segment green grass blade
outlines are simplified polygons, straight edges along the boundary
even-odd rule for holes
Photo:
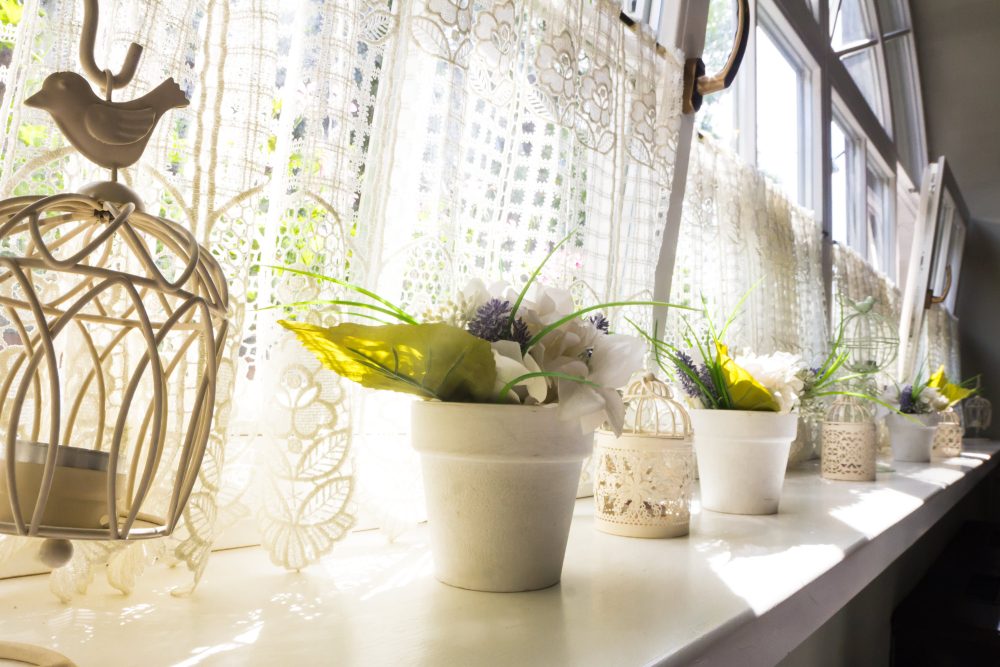
[[[262,265],[264,268],[268,268],[280,271],[284,271],[318,280],[335,284],[368,297],[382,304],[400,315],[399,319],[412,324],[418,324],[417,320],[408,314],[401,308],[373,292],[357,285],[335,278],[314,272],[274,265]]]

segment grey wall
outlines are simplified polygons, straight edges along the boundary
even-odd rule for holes
[[[989,435],[1000,439],[1000,223],[974,221],[969,224],[964,255],[962,273],[957,298],[957,314],[960,319],[960,340],[963,373],[968,376],[979,374],[983,376],[983,395],[993,403],[995,416]]]

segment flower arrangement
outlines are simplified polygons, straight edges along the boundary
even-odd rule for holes
[[[684,320],[688,333],[685,339],[686,350],[638,330],[652,345],[659,365],[668,377],[676,377],[693,407],[707,409],[763,411],[787,414],[798,405],[804,382],[801,375],[803,364],[797,355],[781,352],[768,355],[758,355],[746,350],[743,354],[731,355],[724,338],[750,292],[746,292],[721,329],[715,327],[703,298],[702,316],[706,325],[705,332],[697,332],[687,319]]]
[[[967,387],[976,378],[956,384],[949,382],[943,365],[927,379],[923,379],[920,371],[913,382],[902,387],[898,394],[898,404],[900,413],[911,415],[920,415],[941,412],[953,406],[976,392],[976,389]]]
[[[843,373],[852,352],[844,342],[844,321],[839,325],[837,338],[833,341],[830,352],[819,366],[808,368],[798,355],[781,351],[766,355],[755,354],[749,349],[733,356],[723,338],[752,290],[752,287],[742,298],[718,333],[704,304],[701,313],[706,325],[706,332],[700,334],[685,320],[688,332],[685,342],[687,349],[682,349],[651,336],[645,336],[653,346],[662,370],[670,377],[677,377],[684,392],[695,408],[711,409],[768,411],[786,414],[799,407],[819,405],[823,398],[833,396],[851,396],[890,407],[866,388],[865,380],[878,371],[877,367],[863,372]]]
[[[472,280],[441,313],[421,322],[390,301],[364,288],[333,278],[286,267],[273,268],[333,283],[367,300],[340,299],[289,304],[293,306],[324,304],[338,307],[349,315],[379,322],[373,325],[345,322],[328,328],[300,321],[279,321],[330,370],[363,386],[413,394],[422,398],[450,402],[505,403],[532,405],[557,404],[560,415],[565,420],[579,419],[585,432],[607,422],[616,433],[621,433],[625,410],[618,388],[625,385],[633,372],[642,368],[646,346],[636,337],[613,333],[602,311],[619,306],[670,306],[655,301],[619,301],[577,309],[569,291],[541,285],[537,280],[542,268],[569,236],[556,245],[519,292],[504,282],[486,286],[481,280]]]

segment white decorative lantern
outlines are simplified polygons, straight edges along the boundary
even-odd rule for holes
[[[966,428],[971,437],[979,437],[990,427],[992,420],[992,411],[991,402],[979,393],[970,397],[963,402],[963,412],[965,419]]]
[[[870,296],[861,301],[854,302],[845,297],[841,297],[850,312],[842,319],[843,333],[842,345],[849,355],[843,366],[855,373],[864,373],[885,370],[896,357],[899,345],[898,329],[890,321],[874,310],[875,299]]]
[[[626,388],[624,399],[627,405],[624,431],[620,437],[602,429],[596,433],[596,474],[594,492],[597,528],[608,533],[633,537],[659,538],[683,536],[689,532],[691,486],[694,478],[694,464],[691,420],[685,408],[673,399],[668,386],[649,373]]]
[[[876,430],[871,411],[857,398],[850,396],[839,396],[830,408],[822,427],[821,473],[824,478],[833,480],[872,481],[876,480],[876,465],[877,449]]]
[[[960,456],[962,449],[962,435],[963,431],[959,414],[952,408],[948,408],[939,413],[939,421],[935,432],[932,450],[932,454],[936,457],[949,457]]]
[[[0,533],[60,539],[131,540],[169,535],[175,528],[195,485],[212,426],[218,370],[227,332],[228,291],[222,267],[186,228],[145,212],[138,194],[117,181],[117,170],[137,161],[163,112],[188,103],[178,85],[169,79],[142,98],[124,103],[111,102],[111,92],[129,83],[142,49],[133,44],[121,73],[97,70],[91,53],[97,28],[97,3],[86,1],[81,53],[85,72],[105,90],[102,98],[77,73],[61,72],[50,75],[26,104],[48,110],[71,143],[90,160],[113,171],[111,181],[85,185],[79,193],[15,197],[0,202],[0,468]],[[71,556],[70,543],[47,544],[43,554],[62,553],[50,566]]]

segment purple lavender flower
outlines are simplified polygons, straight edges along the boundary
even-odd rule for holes
[[[514,322],[511,331],[510,340],[518,343],[523,349],[527,344],[531,338],[531,335],[526,322],[521,318],[517,318]]]
[[[603,313],[599,313],[588,318],[589,320],[595,327],[597,329],[605,334],[608,334],[610,329],[610,323]]]
[[[475,316],[468,324],[467,329],[472,334],[489,342],[494,342],[502,340],[510,340],[516,342],[523,348],[532,337],[527,324],[522,318],[517,318],[508,331],[512,307],[509,301],[492,298],[477,309]]]
[[[917,407],[913,395],[913,389],[912,385],[907,385],[902,388],[899,396],[900,412],[907,414],[917,414]]]
[[[678,370],[682,388],[689,397],[694,398],[702,398],[703,393],[696,382],[690,376],[690,372],[701,377],[701,374],[690,356],[683,352],[677,351],[674,363]]]
[[[509,301],[492,298],[477,309],[475,316],[468,324],[467,329],[471,334],[490,342],[494,342],[505,339],[508,331],[508,325],[512,308]]]
[[[701,364],[698,370],[699,379],[701,380],[702,384],[711,395],[710,398],[717,402],[719,397],[715,390],[715,386],[710,373],[706,364]]]

